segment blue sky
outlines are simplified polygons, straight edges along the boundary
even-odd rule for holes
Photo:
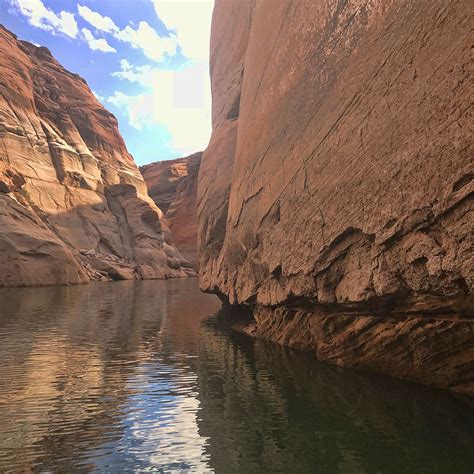
[[[130,151],[138,164],[184,156],[206,148],[211,130],[211,104],[208,67],[209,61],[209,39],[213,0],[0,0],[0,22],[22,39],[48,47],[52,53],[67,69],[83,76],[100,101],[118,118],[120,130]]]

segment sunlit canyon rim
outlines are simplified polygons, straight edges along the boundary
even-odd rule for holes
[[[174,246],[169,228],[161,211],[148,195],[145,183],[119,132],[115,117],[100,104],[82,78],[65,70],[52,56],[48,50],[20,40],[4,28],[0,27],[0,245],[0,286],[17,286],[84,283],[90,280],[111,280],[181,277],[194,274],[194,270]]]
[[[474,394],[473,270],[472,127],[469,74],[471,54],[472,9],[468,1],[288,1],[216,0],[211,31],[211,66],[213,133],[200,165],[198,192],[198,226],[201,289],[217,294],[226,302],[250,309],[254,319],[247,332],[279,343],[315,352],[317,358],[337,365],[363,368],[464,393]]]

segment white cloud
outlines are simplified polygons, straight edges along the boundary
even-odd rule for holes
[[[186,57],[196,60],[207,60],[209,52],[209,35],[213,1],[209,0],[152,0],[156,11],[161,19],[169,30],[169,36],[160,36],[154,28],[146,21],[140,21],[137,28],[131,23],[121,30],[115,23],[111,17],[104,16],[84,5],[77,4],[78,14],[97,31],[107,33],[137,49],[141,49],[146,56],[155,61],[160,62],[176,54],[178,43]],[[72,38],[77,38],[79,34],[79,29],[73,13],[62,11],[58,14],[45,6],[42,0],[9,0],[23,15],[27,17],[30,24],[34,26],[56,34],[60,32]],[[105,39],[96,39],[90,29],[82,28],[82,36],[92,49],[107,52],[116,51]]]
[[[72,38],[76,38],[78,33],[78,27],[77,23],[73,14],[68,12],[62,11],[60,14],[60,19],[59,30]]]
[[[118,32],[119,28],[110,17],[104,16],[96,12],[85,6],[78,4],[78,9],[79,15],[91,25],[98,30],[111,33],[114,32]]]
[[[176,52],[177,44],[176,37],[172,36],[166,37],[160,37],[156,31],[145,21],[141,21],[137,29],[132,28],[129,24],[122,30],[115,34],[116,38],[128,43],[133,47],[137,49],[142,49],[144,54],[149,58],[155,61],[162,61],[168,56],[173,56]]]
[[[115,91],[113,96],[108,97],[106,101],[116,106],[116,107],[124,109],[129,121],[130,125],[139,130],[142,130],[147,124],[151,124],[153,119],[152,96],[151,94],[142,94],[135,96],[129,96],[119,91]]]
[[[116,38],[131,45],[134,48],[141,49],[146,56],[155,61],[163,61],[168,56],[172,56],[176,53],[177,45],[177,40],[174,34],[168,36],[162,37],[152,28],[148,22],[142,20],[136,29],[130,24],[123,29],[120,29],[111,18],[94,11],[87,7],[79,4],[78,9],[79,15],[97,30],[111,34]]]
[[[208,59],[209,55],[209,47],[210,31],[212,12],[214,0],[152,0],[156,13],[169,30],[173,30],[177,36],[178,43],[182,49],[184,55],[191,59],[202,60]]]
[[[57,14],[45,6],[41,0],[11,0],[11,3],[18,9],[20,13],[26,17],[31,25],[53,33],[55,34],[61,32],[72,38],[76,38],[78,34],[78,26],[73,14],[68,12],[62,11],[58,14]]]
[[[82,28],[82,33],[85,40],[90,48],[90,49],[99,51],[104,52],[116,52],[116,49],[109,45],[107,41],[102,38],[98,39],[94,37],[91,31],[86,28]]]
[[[172,138],[170,146],[183,155],[204,149],[207,145],[211,131],[210,90],[207,62],[191,63],[177,71],[152,68],[148,66],[133,67],[126,60],[121,62],[122,70],[113,75],[138,83],[147,88],[146,92],[132,97],[118,91],[106,100],[117,107],[122,108],[127,115],[130,124],[141,131],[145,126],[160,124],[166,127]]]
[[[120,61],[121,67],[121,71],[113,72],[112,76],[127,80],[131,82],[135,82],[139,84],[144,87],[151,87],[153,83],[155,69],[150,65],[146,65],[133,67],[126,59]]]

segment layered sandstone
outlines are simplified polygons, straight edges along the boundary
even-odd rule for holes
[[[296,347],[313,350],[319,358],[340,365],[362,367],[466,393],[474,393],[473,250],[473,155],[469,81],[471,8],[466,0],[442,2],[420,1],[286,1],[216,0],[211,35],[211,76],[213,103],[213,135],[202,159],[198,190],[198,213],[201,287],[234,304],[247,305],[253,310],[256,335]]]
[[[173,160],[168,160],[152,163],[139,168],[147,185],[149,195],[164,213],[169,224],[174,243],[182,255],[196,268],[198,259],[197,250],[197,212],[196,207],[198,175],[201,161],[202,152],[198,152],[186,157]]]
[[[193,272],[174,246],[170,232],[162,213],[148,196],[145,184],[118,130],[117,121],[97,100],[81,77],[66,70],[55,60],[47,49],[19,40],[4,27],[0,27],[0,269],[0,286],[79,283],[94,279],[164,278],[185,276]]]

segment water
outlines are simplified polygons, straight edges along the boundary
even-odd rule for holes
[[[424,473],[471,473],[474,468],[474,410],[472,402],[438,390],[333,367],[316,362],[311,354],[298,353],[234,333],[220,319],[225,318],[219,304],[215,297],[199,293],[195,279],[166,281],[105,283],[77,287],[0,290],[0,472],[199,472]]]

